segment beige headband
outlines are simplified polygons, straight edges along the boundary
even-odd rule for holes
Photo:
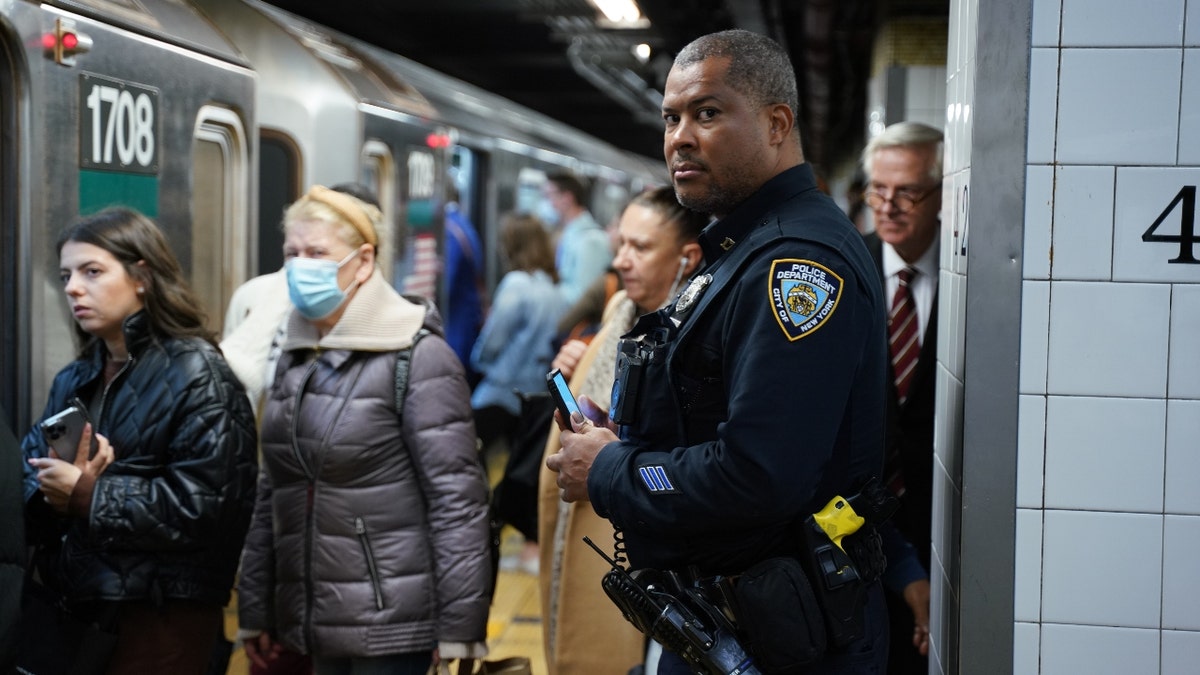
[[[363,237],[365,241],[373,246],[377,246],[377,236],[374,226],[357,198],[328,188],[320,185],[313,185],[303,198],[322,203],[328,206],[356,229]]]

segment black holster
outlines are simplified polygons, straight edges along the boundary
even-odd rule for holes
[[[886,559],[882,551],[882,540],[873,525],[865,524],[856,532],[842,539],[844,550],[833,543],[810,517],[803,526],[807,555],[800,561],[811,581],[814,593],[823,612],[830,645],[837,648],[845,647],[863,635],[863,619],[868,590],[871,584],[879,578],[886,566]]]

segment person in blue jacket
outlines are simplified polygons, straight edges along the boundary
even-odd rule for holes
[[[680,204],[716,218],[699,237],[705,263],[672,305],[641,318],[623,343],[610,415],[619,424],[619,437],[604,421],[576,416],[562,434],[563,450],[547,459],[566,501],[586,500],[620,530],[631,567],[678,571],[687,578],[735,577],[768,560],[802,558],[807,551],[797,525],[838,495],[849,496],[882,471],[887,359],[884,306],[876,269],[857,231],[833,201],[819,191],[812,168],[804,161],[796,117],[798,102],[794,72],[785,51],[770,38],[737,29],[703,36],[680,51],[667,79],[663,104],[665,158]],[[804,673],[879,673],[887,658],[887,627],[881,587],[877,579],[866,584],[857,613],[861,636],[847,644],[831,645]],[[665,674],[693,672],[677,654],[665,652],[657,672]],[[794,596],[783,595],[763,619],[794,609]],[[759,617],[736,616],[739,627]]]
[[[478,373],[471,368],[470,361],[471,350],[478,336],[484,320],[481,294],[483,266],[483,252],[478,233],[459,204],[457,189],[451,185],[445,210],[444,226],[445,258],[444,276],[446,305],[441,309],[445,320],[445,332],[446,340],[467,370],[469,384],[478,380]]]

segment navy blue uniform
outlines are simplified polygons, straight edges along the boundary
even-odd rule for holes
[[[596,458],[589,475],[588,490],[594,509],[624,530],[633,567],[678,568],[691,564],[708,573],[733,574],[766,557],[794,551],[785,528],[803,515],[819,510],[836,494],[849,495],[882,469],[886,362],[885,314],[877,273],[862,240],[838,207],[817,189],[810,167],[804,163],[775,177],[727,217],[708,227],[700,238],[707,264],[699,278],[713,278],[690,304],[685,299],[641,320],[630,335],[659,327],[673,336],[649,360],[639,399],[637,420],[622,431],[624,441],[608,444]]]
[[[882,470],[887,361],[884,306],[877,272],[861,238],[838,207],[817,189],[810,166],[803,164],[777,175],[725,218],[707,227],[700,239],[707,263],[672,306],[642,318],[627,337],[656,336],[659,343],[647,360],[633,421],[621,429],[621,441],[608,444],[596,457],[587,481],[592,507],[624,531],[629,561],[633,568],[683,569],[692,564],[700,574],[738,574],[756,562],[778,555],[797,555],[800,543],[788,528],[822,507],[835,495],[849,495]],[[877,596],[867,611],[883,613]]]

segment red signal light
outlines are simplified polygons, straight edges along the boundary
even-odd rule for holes
[[[45,56],[61,65],[68,66],[74,66],[77,55],[87,53],[93,47],[93,41],[91,37],[76,30],[74,21],[60,18],[55,20],[55,27],[53,31],[45,33],[40,37],[40,41],[45,51]]]
[[[448,148],[451,144],[451,140],[448,134],[431,133],[427,135],[425,140],[428,147],[436,149]]]

